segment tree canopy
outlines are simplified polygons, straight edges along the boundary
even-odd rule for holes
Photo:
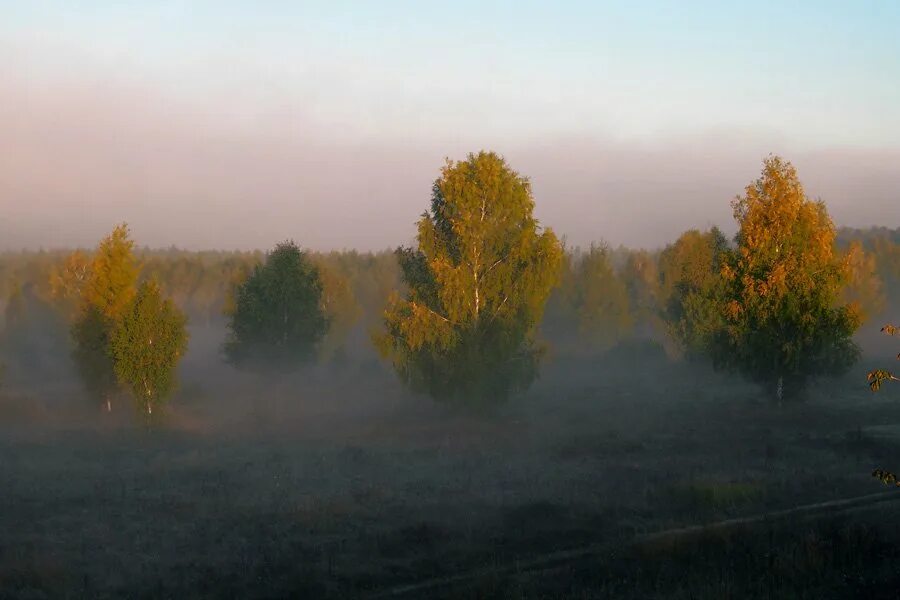
[[[709,351],[708,345],[712,336],[723,326],[723,316],[720,304],[722,291],[722,280],[720,272],[724,255],[727,250],[727,239],[716,227],[706,233],[691,229],[684,233],[660,254],[660,308],[670,336],[676,343],[683,354],[692,359],[700,357]]]
[[[291,368],[310,361],[315,357],[319,345],[328,330],[329,322],[323,306],[323,285],[318,269],[292,240],[278,244],[267,256],[264,263],[256,265],[249,277],[235,289],[234,308],[229,320],[229,337],[224,348],[227,358],[234,364],[259,368]]]
[[[592,350],[607,350],[631,334],[635,322],[627,286],[614,267],[609,247],[604,244],[592,245],[587,252],[566,253],[559,295],[562,312],[575,321],[578,341]]]
[[[186,318],[171,300],[163,298],[158,284],[152,280],[142,284],[134,297],[115,324],[110,337],[109,351],[112,358],[116,378],[132,395],[140,409],[151,415],[173,390],[177,365],[187,348]]]
[[[761,177],[747,187],[744,195],[733,202],[734,215],[739,225],[735,249],[725,254],[722,269],[724,326],[716,336],[711,350],[716,365],[735,369],[764,386],[780,399],[800,396],[808,377],[820,375],[838,375],[855,363],[859,351],[851,338],[861,321],[856,305],[840,303],[840,296],[849,276],[846,256],[836,251],[834,227],[824,204],[807,198],[793,165],[775,155],[765,159]]]
[[[78,308],[71,332],[74,344],[73,355],[75,364],[89,394],[104,401],[107,410],[111,410],[111,399],[116,387],[116,379],[112,357],[109,352],[111,335],[118,320],[134,298],[139,268],[133,252],[134,242],[130,239],[127,225],[122,224],[114,228],[112,233],[101,241],[89,262],[79,255],[71,255],[55,280],[63,298],[70,299],[76,294],[81,297],[77,302]]]
[[[401,378],[417,390],[425,391],[437,398],[480,404],[505,399],[511,391],[527,386],[537,374],[540,351],[532,336],[552,287],[557,283],[562,254],[561,245],[551,230],[541,229],[533,214],[534,202],[529,181],[508,167],[504,159],[495,153],[481,152],[459,162],[448,161],[433,186],[430,210],[418,222],[418,248],[399,248],[397,254],[408,291],[403,298],[396,294],[385,313],[385,331],[377,340],[382,352],[389,357]]]

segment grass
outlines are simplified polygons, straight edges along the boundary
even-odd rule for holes
[[[670,547],[630,547],[635,535],[885,489],[868,474],[900,456],[900,440],[888,434],[868,435],[873,427],[900,422],[900,407],[875,400],[854,379],[813,389],[814,403],[781,409],[754,402],[754,389],[704,372],[701,377],[661,363],[654,369],[659,381],[632,381],[625,369],[592,370],[574,363],[550,368],[532,392],[487,418],[448,413],[424,399],[408,396],[391,378],[367,372],[362,385],[354,373],[309,375],[268,387],[237,373],[186,377],[192,401],[173,405],[169,426],[155,431],[85,408],[77,419],[75,390],[33,391],[19,398],[40,397],[40,411],[18,410],[0,429],[0,597],[358,597],[400,585],[598,543],[622,548],[612,555],[547,574],[494,577],[446,593],[474,597],[804,597],[832,589],[878,595],[880,582],[892,582],[889,566],[900,541],[888,515],[743,530]]]

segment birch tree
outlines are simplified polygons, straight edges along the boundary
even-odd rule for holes
[[[128,227],[123,224],[116,227],[111,234],[102,240],[87,265],[83,257],[72,259],[69,265],[76,269],[77,277],[67,275],[59,282],[69,287],[65,295],[77,292],[80,296],[79,307],[71,331],[74,344],[73,357],[79,373],[89,394],[100,399],[109,412],[112,408],[112,397],[116,388],[116,378],[109,349],[110,336],[122,314],[134,298],[139,269]]]
[[[426,392],[436,398],[475,404],[502,401],[514,390],[526,387],[536,376],[541,352],[533,336],[551,288],[557,283],[563,250],[552,230],[542,229],[533,215],[534,202],[529,181],[514,171],[495,153],[481,152],[456,163],[448,161],[433,186],[430,210],[423,214],[418,224],[417,248],[398,248],[397,255],[407,289],[404,298],[395,293],[384,314],[385,331],[376,337],[376,343],[404,381],[414,389]]]
[[[808,378],[822,375],[838,375],[854,364],[860,354],[851,337],[862,320],[858,306],[840,302],[841,295],[849,276],[848,256],[838,253],[835,243],[835,229],[823,202],[808,199],[793,166],[779,157],[771,156],[765,160],[761,177],[747,187],[744,195],[733,202],[734,216],[739,225],[735,250],[727,253],[721,271],[724,280],[722,304],[724,324],[711,349],[714,361],[719,366],[732,368],[764,386],[777,401],[799,397]]]
[[[186,351],[188,338],[185,317],[171,300],[163,298],[158,284],[152,280],[141,285],[133,300],[125,309],[113,329],[110,338],[110,354],[113,360],[115,376],[120,384],[131,393],[139,410],[150,417],[165,401],[175,386],[177,364]]]

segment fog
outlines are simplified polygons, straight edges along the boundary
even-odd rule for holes
[[[896,380],[873,394],[870,375],[895,364],[899,341],[881,329],[900,314],[900,63],[893,7],[706,3],[407,3],[44,2],[0,7],[0,598],[692,598],[896,598],[900,587],[900,409]],[[720,227],[731,241],[736,228],[731,205],[773,153],[792,161],[809,196],[823,200],[838,231],[836,251],[861,243],[839,304],[858,298],[867,319],[853,336],[861,355],[846,373],[811,377],[801,393],[785,395],[781,364],[754,383],[720,366],[706,345],[710,327],[723,334],[720,256],[699,234],[663,270],[660,251],[687,230]],[[461,277],[446,286],[475,306],[468,330],[427,306],[463,343],[414,365],[443,385],[449,361],[502,384],[442,400],[414,390],[377,345],[393,295],[408,291],[394,249],[416,243],[416,226],[444,164],[481,150],[495,151],[531,182],[537,218],[564,242],[563,269],[540,317],[536,291],[557,263],[507,242],[473,240],[472,289]],[[281,240],[296,240],[283,256],[288,279],[262,281],[255,293],[290,290],[313,324],[331,323],[307,363],[228,360],[225,350],[239,285]],[[811,339],[821,332],[791,312],[805,302],[830,319],[820,337],[840,339],[855,310],[834,316],[806,282],[802,293],[789,288],[782,327]],[[92,247],[123,221],[129,225],[140,275],[70,251]],[[89,297],[121,300],[149,279],[160,286],[145,304],[124,301],[130,319],[98,310]],[[178,383],[166,398],[154,397],[146,375],[175,357]],[[278,343],[288,346],[288,314],[256,300],[253,317],[277,315]],[[490,227],[521,233],[519,208],[508,202]],[[676,333],[682,316],[703,340],[701,357]],[[538,379],[502,400],[496,390],[531,375],[533,358]],[[161,358],[156,352],[186,327],[189,341]],[[758,297],[794,277],[773,269]],[[790,359],[821,368],[829,349]],[[408,319],[418,340],[438,322]],[[93,363],[77,363],[76,343],[88,345]],[[120,344],[133,354],[128,362],[112,356]],[[574,266],[597,247],[596,262]],[[75,323],[94,317],[79,338]]]
[[[407,391],[359,334],[339,358],[291,373],[256,374],[239,371],[222,361],[223,322],[191,325],[191,347],[180,368],[181,385],[163,419],[150,428],[122,395],[108,413],[83,393],[65,354],[66,329],[43,319],[28,334],[42,360],[11,360],[0,406],[0,528],[0,585],[7,596],[246,596],[375,597],[385,593],[407,597],[518,597],[532,593],[608,597],[654,594],[674,597],[701,589],[712,599],[727,589],[815,590],[840,589],[852,594],[875,589],[842,577],[841,572],[863,573],[894,559],[895,504],[877,495],[849,514],[828,508],[812,521],[798,521],[780,512],[880,492],[868,471],[896,457],[896,442],[882,427],[900,418],[895,400],[872,398],[862,374],[882,358],[870,355],[844,379],[813,385],[809,403],[780,407],[766,403],[756,387],[702,365],[673,360],[652,340],[632,340],[605,352],[551,351],[535,386],[487,414],[461,411]],[[783,552],[795,558],[771,565],[765,553]],[[744,515],[752,520],[739,527],[716,524]],[[758,584],[758,577],[775,572],[769,584]],[[836,571],[819,571],[822,560]],[[682,527],[709,525],[692,533]],[[686,565],[672,573],[671,561]]]
[[[556,135],[496,140],[463,130],[455,136],[372,137],[348,127],[324,130],[299,102],[279,112],[247,119],[228,97],[219,106],[199,106],[138,83],[97,73],[94,77],[28,76],[8,66],[0,79],[0,153],[0,249],[90,246],[116,222],[127,221],[145,245],[156,247],[267,249],[274,240],[292,238],[311,249],[382,249],[413,241],[415,219],[427,202],[430,188],[446,158],[461,159],[469,152],[488,148],[504,155],[512,167],[532,180],[539,218],[573,244],[585,246],[601,237],[614,245],[653,247],[669,243],[688,227],[716,225],[733,232],[729,201],[757,176],[762,157],[777,152],[794,162],[810,195],[824,199],[836,223],[849,226],[900,225],[896,190],[900,188],[900,149],[888,148],[799,146],[779,136],[725,128],[687,135],[640,138]]]

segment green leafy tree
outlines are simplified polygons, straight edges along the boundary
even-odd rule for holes
[[[703,233],[697,230],[690,230],[682,234],[675,243],[668,246],[660,255],[660,291],[662,314],[669,334],[678,346],[680,352],[691,360],[708,353],[711,339],[724,326],[724,317],[721,308],[723,281],[720,273],[723,259],[727,250],[727,240],[720,230],[714,228],[708,232]]]
[[[318,269],[293,241],[288,241],[277,245],[262,264],[255,267],[251,275],[237,287],[234,296],[234,309],[230,316],[229,326],[230,332],[225,348],[226,357],[234,364],[257,367],[290,368],[312,360],[329,326],[329,321],[323,306],[323,286]]]
[[[150,417],[156,408],[160,407],[174,389],[178,362],[187,350],[188,335],[186,329],[186,318],[171,300],[163,298],[158,284],[154,281],[142,283],[132,302],[126,307],[112,330],[109,348],[117,381],[129,391],[139,407]]]
[[[418,248],[400,248],[397,253],[407,291],[404,299],[395,294],[385,313],[385,331],[375,337],[377,345],[406,383],[437,398],[479,405],[505,400],[511,391],[527,386],[536,376],[541,352],[534,339],[534,332],[551,289],[557,282],[563,251],[551,229],[542,230],[533,215],[534,202],[529,181],[511,169],[498,154],[483,152],[456,163],[448,161],[433,187],[430,212],[424,213],[418,224]]]
[[[580,346],[587,346],[595,350],[607,350],[631,334],[634,324],[628,289],[625,283],[615,270],[609,248],[604,244],[592,245],[587,252],[567,254],[566,267],[563,271],[562,284],[559,293],[564,312],[574,318]]]
[[[733,202],[734,214],[740,227],[736,238],[737,248],[726,254],[722,270],[724,282],[723,301],[724,325],[711,348],[716,365],[732,368],[763,385],[778,400],[800,397],[808,378],[821,375],[836,375],[846,371],[857,360],[859,352],[851,337],[861,322],[856,305],[839,303],[842,290],[848,278],[847,259],[835,250],[835,230],[824,203],[807,198],[793,165],[774,155],[765,160],[761,177],[746,188],[746,194]]]
[[[101,241],[90,262],[90,268],[84,283],[79,284],[77,289],[81,290],[81,306],[71,330],[74,345],[73,360],[89,394],[102,400],[109,412],[112,407],[112,398],[117,388],[112,357],[110,353],[110,337],[119,319],[134,297],[139,269],[133,250],[134,242],[130,239],[127,225],[123,224],[116,227],[111,234]]]

